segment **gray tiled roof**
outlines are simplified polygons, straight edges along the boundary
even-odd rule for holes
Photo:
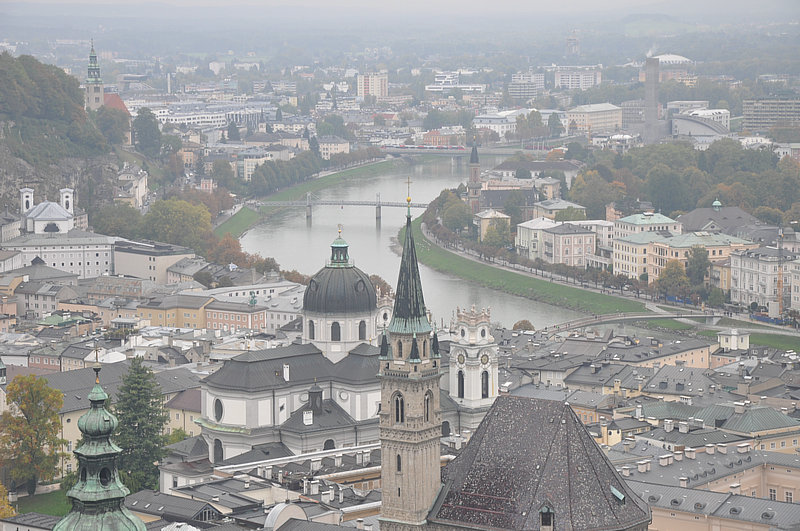
[[[61,517],[48,515],[34,512],[28,513],[20,514],[0,520],[0,522],[6,522],[6,524],[16,524],[16,527],[12,525],[7,527],[10,529],[19,529],[19,525],[26,528],[43,529],[53,529]]]
[[[444,484],[428,518],[431,522],[477,529],[536,529],[539,525],[539,512],[546,504],[565,529],[627,529],[650,521],[649,507],[632,491],[617,473],[571,409],[562,402],[502,396],[497,399],[468,444],[457,457],[446,466],[442,474]]]
[[[346,411],[333,400],[327,399],[322,401],[322,408],[318,411],[314,411],[310,404],[306,403],[303,407],[293,412],[290,416],[281,426],[281,431],[296,432],[303,432],[333,429],[343,427],[352,426],[357,423]],[[312,421],[308,426],[304,422],[304,413],[307,411],[313,411]]]
[[[125,506],[131,510],[160,517],[171,516],[170,520],[175,518],[189,520],[193,519],[206,509],[216,512],[217,516],[221,516],[218,510],[206,502],[163,493],[151,490],[143,490],[136,493],[130,494],[125,498]]]

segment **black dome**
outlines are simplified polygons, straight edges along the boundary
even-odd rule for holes
[[[331,247],[332,251],[330,262],[313,276],[305,291],[303,305],[304,311],[308,312],[329,313],[354,313],[369,312],[375,310],[377,306],[377,299],[376,292],[367,274],[356,267],[349,261],[347,243],[340,237],[333,242]]]

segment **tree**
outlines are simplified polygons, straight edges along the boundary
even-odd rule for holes
[[[199,251],[205,248],[207,239],[211,232],[210,214],[204,205],[194,205],[186,201],[172,199],[158,201],[152,204],[148,212],[144,217],[142,231],[145,237],[156,240],[183,246]]]
[[[667,295],[672,295],[681,297],[689,292],[689,280],[686,274],[683,264],[677,260],[669,260],[662,270],[657,281],[657,284],[660,291]]]
[[[229,189],[233,188],[234,182],[234,173],[230,163],[224,160],[218,160],[213,162],[211,177],[221,186],[223,186]]]
[[[16,515],[16,512],[13,507],[10,503],[8,499],[8,492],[4,486],[0,482],[0,518],[8,518]]]
[[[137,149],[144,154],[151,158],[157,158],[161,151],[161,134],[156,117],[149,108],[145,107],[138,110],[137,116],[133,121],[133,127],[135,135],[135,144]]]
[[[509,193],[504,203],[503,208],[504,213],[510,216],[512,226],[515,227],[524,221],[522,208],[525,204],[525,197],[523,192],[517,190]]]
[[[515,172],[515,178],[520,179],[531,179],[532,175],[529,169],[523,168],[518,168]]]
[[[6,389],[6,401],[9,408],[0,415],[0,463],[9,468],[9,476],[19,484],[26,483],[31,494],[35,491],[37,481],[41,479],[47,480],[55,477],[58,460],[64,455],[60,448],[68,442],[59,437],[61,427],[59,412],[63,404],[63,396],[61,392],[49,387],[46,379],[31,375],[21,376],[15,377]]]
[[[502,248],[511,244],[512,240],[508,220],[493,219],[495,220],[492,220],[483,237],[482,242],[487,246],[495,248]]]
[[[456,199],[446,203],[442,216],[442,224],[449,229],[455,232],[463,229],[464,227],[469,226],[472,220],[472,214],[469,206],[461,200]]]
[[[701,246],[695,246],[691,248],[685,270],[691,285],[696,286],[702,285],[711,264],[708,258],[708,250]]]
[[[535,330],[534,325],[528,320],[520,320],[513,324],[512,330]]]
[[[371,282],[376,289],[380,291],[381,294],[389,296],[393,293],[393,289],[389,283],[377,274],[374,274],[369,277]]]
[[[116,236],[129,239],[135,239],[141,237],[142,222],[143,218],[139,210],[132,207],[128,204],[123,203],[106,206],[92,216],[92,226],[98,233],[110,236]]]
[[[97,110],[95,117],[95,122],[101,133],[110,144],[121,144],[125,142],[130,131],[131,124],[129,115],[122,110],[104,106]]]
[[[560,136],[564,129],[563,125],[560,119],[556,113],[551,113],[548,119],[548,127],[552,136]]]
[[[567,151],[564,157],[569,160],[574,160],[585,161],[588,155],[588,149],[579,143],[577,142],[572,142],[567,145]]]
[[[722,289],[715,287],[711,291],[708,298],[708,302],[710,306],[715,307],[722,307],[725,302],[725,295]]]
[[[183,441],[190,436],[181,428],[177,428],[170,433],[167,438],[166,443],[168,445],[174,444]]]
[[[120,474],[126,486],[134,493],[146,488],[157,489],[159,476],[157,461],[165,455],[163,447],[167,441],[163,432],[169,417],[163,406],[161,389],[152,371],[143,364],[142,358],[135,357],[121,383],[114,411],[119,421],[118,431],[114,440],[122,449],[119,464]]]
[[[237,142],[241,140],[240,132],[238,127],[235,122],[230,122],[227,127],[227,134],[228,140]]]

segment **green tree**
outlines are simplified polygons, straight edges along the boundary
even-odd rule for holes
[[[658,164],[647,172],[646,181],[646,187],[650,198],[655,208],[663,212],[668,213],[677,210],[688,210],[691,203],[688,198],[687,188],[677,172],[663,164]]]
[[[567,151],[565,155],[565,159],[570,160],[586,161],[588,154],[588,149],[580,143],[576,142],[572,142],[567,145]]]
[[[535,330],[534,325],[528,320],[520,320],[513,324],[512,330]]]
[[[237,142],[241,140],[240,132],[238,127],[235,122],[230,122],[227,127],[227,134],[228,140]]]
[[[151,239],[184,246],[199,251],[205,248],[207,239],[211,233],[211,220],[209,210],[203,205],[194,205],[186,201],[171,199],[158,201],[152,204],[148,212],[144,217],[142,231],[144,236]]]
[[[149,108],[144,107],[139,109],[137,116],[133,121],[133,128],[135,135],[135,144],[137,149],[142,153],[153,159],[157,158],[160,154],[161,150],[161,132],[156,117]]]
[[[564,129],[563,125],[560,119],[556,113],[551,113],[548,119],[548,123],[547,125],[550,131],[551,136],[559,136],[563,133]]]
[[[136,239],[141,237],[143,217],[139,211],[128,204],[115,204],[106,206],[92,216],[92,225],[94,230],[98,233],[110,236],[116,236],[129,239]]]
[[[610,183],[601,177],[597,170],[591,170],[578,175],[573,181],[572,186],[569,192],[570,199],[586,208],[586,216],[590,219],[604,219],[606,205],[616,200],[621,198],[620,193],[612,187]]]
[[[218,160],[213,162],[211,176],[219,185],[229,189],[234,189],[234,173],[230,163],[224,160]]]
[[[159,476],[157,461],[166,454],[163,448],[167,440],[163,432],[168,419],[168,413],[164,410],[161,389],[152,371],[144,365],[141,358],[135,357],[121,383],[114,411],[119,421],[118,431],[114,440],[122,449],[119,464],[120,475],[127,487],[134,493],[146,488],[157,489]]]
[[[183,441],[190,436],[181,428],[177,428],[170,433],[167,438],[166,443],[168,445],[174,444]]]
[[[694,246],[690,250],[685,271],[691,285],[695,286],[702,285],[711,264],[708,258],[708,250],[701,246]]]
[[[456,199],[453,201],[448,201],[445,205],[442,216],[442,224],[452,231],[456,232],[462,230],[464,227],[469,226],[472,220],[472,215],[470,207],[460,200]]]
[[[10,503],[8,499],[8,492],[4,486],[0,482],[0,518],[8,518],[16,515],[16,512],[13,507]]]
[[[492,220],[483,237],[482,242],[489,247],[498,248],[502,248],[511,244],[512,240],[508,220],[501,220],[496,219]]]
[[[19,484],[26,483],[31,494],[35,491],[37,482],[41,479],[47,480],[55,477],[58,460],[64,455],[60,449],[68,442],[60,437],[61,426],[59,412],[63,404],[63,396],[61,392],[49,387],[46,379],[30,375],[24,376],[18,375],[6,387],[6,402],[9,408],[0,415],[0,463],[8,468],[10,478]]]
[[[101,133],[110,144],[121,144],[125,142],[130,131],[131,124],[129,115],[122,110],[104,106],[101,106],[95,115],[95,122]]]
[[[722,289],[715,287],[711,289],[708,299],[708,304],[713,307],[722,307],[725,302],[725,294]]]
[[[689,289],[689,280],[686,274],[683,264],[677,260],[669,260],[662,270],[657,280],[657,284],[659,291],[667,295],[682,297],[688,293]]]
[[[524,221],[523,216],[523,210],[522,208],[525,204],[525,197],[523,192],[517,190],[509,193],[506,198],[503,208],[504,213],[510,216],[512,226],[515,227]]]
[[[520,168],[515,171],[515,178],[520,179],[531,179],[532,175],[529,169],[524,168]]]

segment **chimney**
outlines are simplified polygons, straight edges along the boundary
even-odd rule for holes
[[[289,382],[289,378],[290,372],[288,363],[284,363],[283,366],[283,379],[287,382]]]
[[[310,495],[314,496],[319,494],[319,490],[320,482],[319,480],[312,480],[310,483]]]
[[[672,432],[674,427],[674,421],[671,419],[665,419],[663,429],[664,427],[665,432]]]
[[[634,448],[636,443],[634,438],[633,439],[629,437],[623,441],[623,448],[625,453],[629,452]]]
[[[270,465],[268,465],[264,467],[264,477],[270,479],[272,479],[272,466]]]
[[[684,421],[680,421],[682,422],[679,422],[679,432],[684,434],[689,433],[689,427],[688,422]]]
[[[213,496],[212,497],[212,502],[219,502],[220,500],[219,496],[215,496],[217,495]]]
[[[308,496],[310,488],[310,483],[308,479],[303,479],[303,494]]]
[[[321,501],[325,503],[329,503],[333,501],[334,497],[334,491],[333,487],[330,487],[329,489],[321,494]]]
[[[322,459],[320,458],[315,458],[317,459],[312,459],[310,462],[310,470],[312,474],[317,471],[321,469],[321,465]]]
[[[339,494],[338,499],[339,497],[339,503],[342,504],[344,500],[344,488],[339,487]]]
[[[741,484],[739,483],[735,483],[730,485],[730,494],[737,495],[741,494]]]
[[[677,461],[682,461],[683,459],[683,452],[681,451],[676,451],[672,454],[674,455],[674,460]]]
[[[364,465],[366,465],[370,462],[371,458],[371,452],[370,450],[367,450],[363,451],[363,457],[362,461]]]
[[[689,479],[688,477],[683,476],[679,478],[679,485],[684,488],[688,487]]]
[[[622,467],[622,475],[625,477],[630,477],[630,475],[631,467],[626,465]]]
[[[638,461],[637,464],[637,470],[639,473],[643,473],[647,472],[647,463],[644,461]]]
[[[373,531],[373,525],[371,524],[366,524],[365,522],[364,527],[364,531]]]
[[[356,452],[355,455],[356,464],[358,465],[362,465],[363,464],[363,460],[362,453],[360,452]]]
[[[342,454],[336,454],[334,457],[334,467],[338,468],[342,466],[342,461],[343,457]]]
[[[659,458],[659,465],[663,467],[668,466],[673,458],[671,454],[664,454],[666,455],[661,455]]]
[[[690,447],[686,447],[684,450],[684,456],[688,459],[695,459],[696,457],[696,451],[695,449]]]
[[[356,520],[356,529],[361,530],[365,529],[364,528],[364,519],[362,518],[360,518]]]
[[[717,446],[717,452],[721,454],[727,454],[727,445],[723,443],[718,443]]]
[[[707,455],[713,455],[715,452],[715,448],[716,448],[715,444],[711,443],[705,445],[705,451]]]
[[[745,404],[742,402],[734,402],[734,409],[736,414],[743,414],[745,410]]]
[[[643,420],[643,407],[641,404],[637,404],[635,410],[635,418],[638,420]]]
[[[249,489],[250,487],[250,482],[249,478],[245,480],[244,485],[244,489]]]
[[[782,406],[781,411],[784,415],[788,415],[789,413],[789,411],[787,407],[783,407]]]
[[[748,453],[750,450],[750,445],[747,443],[740,443],[737,447],[737,453]]]

